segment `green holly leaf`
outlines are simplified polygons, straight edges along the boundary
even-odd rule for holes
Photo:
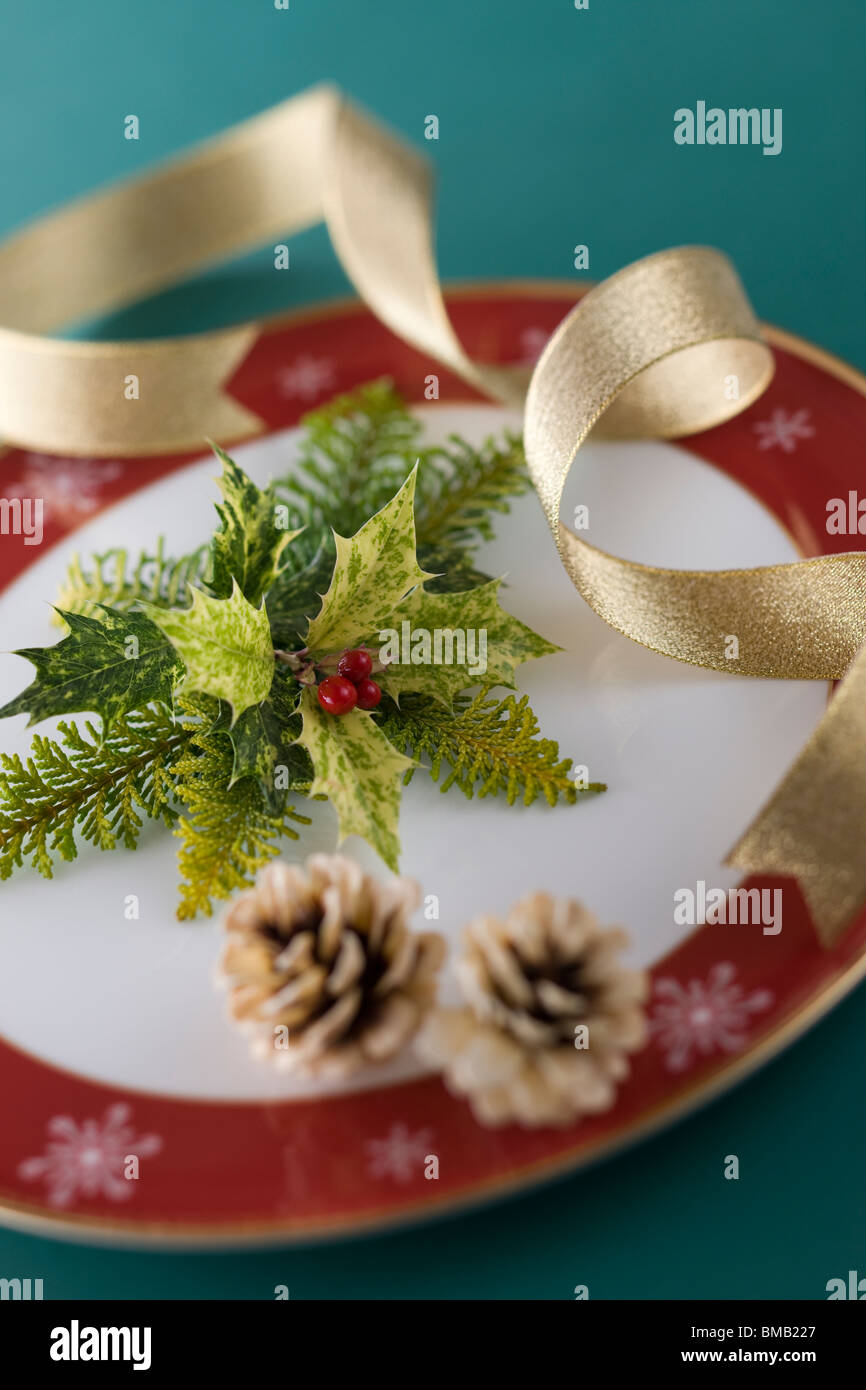
[[[298,741],[310,756],[315,773],[309,795],[328,797],[337,811],[341,844],[348,835],[357,834],[369,843],[392,870],[397,871],[399,851],[398,824],[402,779],[414,763],[393,746],[374,722],[370,714],[356,709],[342,716],[329,715],[320,708],[314,690],[306,688],[301,697],[302,729]]]
[[[205,581],[210,592],[217,598],[229,598],[235,579],[247,601],[257,607],[276,578],[285,548],[301,532],[281,529],[279,522],[287,509],[279,509],[273,488],[259,489],[228,455],[219,446],[211,445],[223,464],[223,472],[218,482],[224,501],[216,507],[221,523],[212,540],[209,566]]]
[[[323,599],[320,611],[309,627],[306,644],[312,652],[332,652],[351,645],[360,638],[380,627],[409,591],[430,577],[418,564],[415,545],[414,500],[417,466],[397,494],[350,539],[335,534],[336,558],[331,584]]]
[[[390,615],[387,628],[369,636],[369,643],[385,659],[389,652],[398,655],[376,679],[384,691],[396,699],[406,691],[425,693],[451,708],[456,695],[474,685],[513,687],[515,667],[528,660],[557,652],[558,648],[502,608],[497,598],[501,580],[496,579],[461,593],[429,593],[422,587],[416,588]]]
[[[233,765],[230,785],[247,776],[256,777],[271,813],[275,813],[283,807],[288,790],[308,792],[313,773],[308,756],[296,741],[301,728],[301,719],[297,711],[299,687],[277,671],[268,698],[260,704],[248,707],[229,730],[233,750]]]
[[[193,587],[191,608],[183,610],[162,610],[150,605],[145,605],[153,621],[165,634],[180,656],[185,666],[184,693],[202,692],[225,700],[232,708],[232,725],[251,706],[261,703],[269,694],[274,673],[274,657],[267,614],[263,603],[257,608],[246,599],[235,578],[230,598],[217,599]]]
[[[279,765],[283,739],[283,729],[270,702],[266,700],[260,704],[250,706],[241,714],[230,730],[233,750],[233,763],[230,786],[246,775],[257,778],[272,810],[280,799],[276,786],[275,768]],[[282,789],[284,794],[287,784]]]
[[[322,541],[316,554],[306,567],[294,574],[284,569],[277,576],[266,597],[266,604],[274,647],[291,648],[306,645],[305,635],[311,615],[321,608],[322,596],[327,589],[334,571],[334,549],[332,533],[329,533]]]
[[[16,653],[33,663],[37,674],[32,684],[0,710],[0,718],[28,711],[30,725],[48,717],[92,710],[101,716],[105,732],[116,718],[153,702],[170,702],[172,690],[183,668],[173,647],[149,618],[138,612],[118,613],[98,605],[93,616],[57,610],[68,626],[69,634],[53,647],[22,649]]]

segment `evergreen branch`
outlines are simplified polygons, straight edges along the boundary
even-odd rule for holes
[[[142,551],[133,559],[125,549],[117,548],[92,555],[86,567],[78,554],[73,555],[58,593],[57,607],[65,611],[93,616],[93,608],[100,604],[124,613],[142,601],[166,608],[184,605],[188,600],[189,585],[199,580],[206,569],[209,553],[208,544],[177,560],[164,554],[164,541],[160,536],[154,554]],[[63,624],[62,614],[55,613],[54,622]]]
[[[449,436],[449,446],[430,451],[419,471],[416,507],[416,531],[418,546],[471,546],[494,538],[490,513],[506,514],[510,509],[510,499],[525,493],[530,487],[522,442],[519,436],[506,431],[501,444],[491,437],[477,450],[455,435]]]
[[[54,855],[68,861],[77,856],[76,836],[107,851],[119,844],[135,849],[144,816],[172,825],[173,764],[187,736],[164,706],[156,705],[116,719],[109,733],[104,735],[88,721],[82,727],[64,721],[58,722],[59,741],[36,735],[26,762],[16,755],[0,754],[0,879],[6,878],[27,859],[44,877],[51,878]]]
[[[305,434],[301,442],[299,461],[292,473],[278,480],[276,485],[288,494],[297,508],[297,516],[291,515],[291,524],[334,529],[342,536],[351,536],[398,492],[419,457],[418,442],[421,428],[387,378],[363,386],[302,417]]]
[[[446,446],[421,446],[421,425],[386,378],[361,387],[304,416],[302,424],[306,432],[296,471],[278,481],[278,486],[292,497],[296,508],[290,517],[290,525],[311,527],[317,539],[332,526],[341,536],[351,536],[399,491],[415,464],[419,464],[416,504],[418,550],[438,548],[443,556],[449,548],[471,545],[494,536],[489,513],[509,511],[509,499],[524,493],[530,486],[521,439],[507,431],[501,444],[490,438],[477,450],[454,434]]]
[[[201,912],[211,916],[214,899],[224,899],[252,882],[258,869],[278,853],[281,837],[300,838],[292,823],[308,825],[310,820],[285,803],[278,814],[271,813],[258,779],[247,775],[232,783],[233,751],[229,736],[214,724],[219,709],[215,701],[191,696],[181,701],[183,725],[188,741],[175,766],[176,793],[187,809],[174,831],[182,843],[177,857],[182,878],[177,916],[184,921]]]
[[[605,791],[605,785],[597,782],[580,789],[570,775],[571,759],[560,759],[557,742],[539,736],[538,721],[526,697],[489,698],[487,689],[471,700],[459,698],[454,716],[426,696],[405,695],[399,708],[392,706],[380,721],[384,733],[400,750],[417,758],[426,755],[430,760],[430,773],[434,781],[440,781],[445,763],[448,767],[439,789],[444,792],[456,784],[468,798],[504,793],[509,806],[521,796],[524,804],[531,805],[540,794],[552,806],[562,799],[572,804],[580,795]],[[413,774],[411,769],[404,780],[408,782]]]

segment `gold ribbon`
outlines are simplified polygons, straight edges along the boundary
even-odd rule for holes
[[[729,854],[726,862],[747,871],[796,876],[823,943],[832,945],[866,898],[866,645],[866,552],[843,554],[753,569],[718,571],[669,570],[630,562],[595,548],[566,527],[558,518],[563,485],[577,453],[590,431],[617,437],[672,437],[692,434],[732,416],[761,394],[772,373],[772,360],[732,265],[715,250],[682,247],[645,258],[613,276],[584,297],[553,334],[533,374],[526,402],[525,438],[528,463],[565,568],[584,599],[612,627],[645,646],[681,661],[744,676],[801,679],[845,679],[818,727],[778,789]],[[724,387],[733,374],[739,381],[739,400],[727,401]],[[726,636],[738,637],[739,660],[726,658]]]
[[[225,384],[259,335],[256,324],[162,340],[114,342],[67,341],[42,336],[87,317],[106,313],[170,286],[197,270],[325,220],[336,250],[361,294],[386,324],[486,391],[511,402],[523,401],[526,374],[496,367],[480,368],[465,355],[450,325],[438,286],[431,244],[431,178],[427,162],[326,86],[316,87],[240,125],[145,176],[82,199],[30,225],[0,246],[0,439],[19,446],[69,455],[148,455],[197,449],[204,437],[233,442],[260,432],[263,422],[224,392]]]
[[[275,107],[156,171],[43,218],[0,247],[0,437],[48,453],[137,455],[196,449],[205,435],[227,442],[259,432],[259,419],[225,394],[225,383],[257,338],[257,325],[147,342],[70,342],[42,336],[87,315],[104,313],[168,286],[200,268],[324,219],[344,267],[371,308],[399,335],[499,401],[524,403],[526,371],[476,363],[464,353],[445,311],[433,256],[431,179],[427,161],[325,85]],[[866,557],[856,553],[756,569],[713,572],[664,570],[608,555],[569,531],[558,519],[563,482],[589,431],[617,437],[673,437],[690,434],[728,420],[758,397],[772,376],[772,359],[733,266],[714,249],[685,247],[646,257],[586,294],[553,335],[532,377],[526,402],[526,457],[560,555],[577,590],[606,622],[637,642],[682,661],[746,676],[844,680],[823,719],[783,782],[727,859],[744,870],[797,876],[824,944],[833,943],[866,899]],[[739,661],[727,660],[723,633],[739,638]],[[126,399],[129,376],[138,378],[138,399]]]

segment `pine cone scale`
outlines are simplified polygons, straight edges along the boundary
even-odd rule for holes
[[[342,938],[337,955],[326,981],[326,990],[331,995],[337,997],[346,990],[358,983],[364,973],[366,962],[365,952],[357,935],[353,932],[346,932]]]

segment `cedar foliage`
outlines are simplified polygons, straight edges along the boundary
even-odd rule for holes
[[[572,804],[581,795],[605,791],[604,783],[592,783],[579,789],[571,774],[572,760],[560,758],[557,742],[540,736],[537,718],[529,705],[528,697],[495,699],[485,689],[472,700],[459,696],[452,716],[439,703],[422,695],[405,695],[400,706],[383,715],[382,728],[391,741],[412,757],[428,757],[430,774],[444,792],[456,785],[467,798],[504,794],[509,806],[519,800],[530,806],[540,795],[553,807],[560,799]],[[405,780],[412,780],[413,768]]]
[[[176,817],[173,805],[174,769],[187,737],[165,706],[152,706],[116,719],[105,737],[88,721],[82,727],[64,720],[58,723],[58,740],[35,734],[29,758],[24,761],[17,755],[0,754],[0,878],[5,879],[26,860],[44,876],[51,879],[54,859],[73,860],[77,853],[76,837],[110,851],[119,843],[129,850],[136,847],[144,816],[172,826]]]

